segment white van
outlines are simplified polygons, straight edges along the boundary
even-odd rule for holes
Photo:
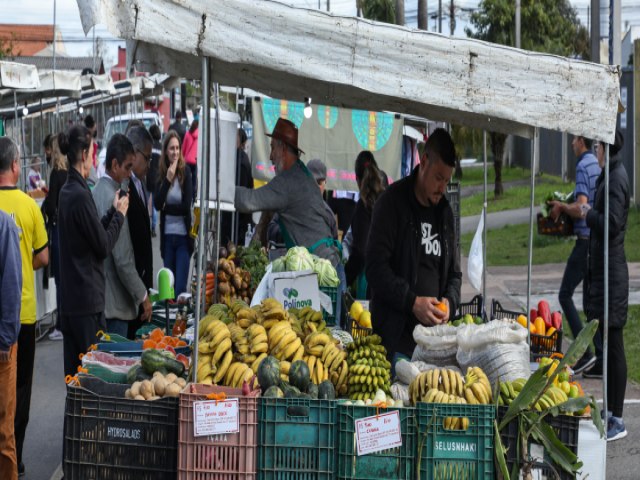
[[[98,155],[98,161],[97,178],[104,176],[105,170],[105,165],[106,151],[109,140],[117,133],[124,133],[130,120],[136,119],[142,121],[147,129],[154,124],[158,125],[162,129],[162,124],[159,114],[151,111],[146,111],[137,115],[133,114],[125,114],[112,117],[108,120],[105,129],[104,136],[102,140],[102,147]]]

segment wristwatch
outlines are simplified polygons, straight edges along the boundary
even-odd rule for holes
[[[586,218],[587,213],[591,208],[591,206],[587,203],[585,203],[580,205],[581,213],[581,218]]]

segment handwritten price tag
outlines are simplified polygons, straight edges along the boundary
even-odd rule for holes
[[[194,437],[231,433],[237,433],[239,429],[238,399],[230,399],[223,401],[198,401],[193,403],[194,419]]]
[[[355,429],[357,444],[357,455],[360,456],[402,446],[401,429],[398,410],[365,418],[355,420]]]

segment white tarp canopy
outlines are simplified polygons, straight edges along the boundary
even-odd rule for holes
[[[55,70],[57,71],[48,70],[39,72],[39,86],[33,89],[11,88],[4,88],[0,89],[0,109],[7,108],[14,104],[14,92],[15,90],[18,104],[20,105],[51,97],[66,97],[79,98],[81,93],[82,87],[81,76],[80,72]]]
[[[530,137],[534,127],[543,127],[613,142],[619,95],[619,68],[515,49],[464,38],[458,38],[350,17],[337,16],[314,10],[301,9],[268,0],[77,0],[85,33],[95,24],[104,24],[113,35],[130,41],[127,51],[138,70],[196,78],[201,78],[201,56],[212,58],[214,80],[221,84],[248,87],[275,97],[301,101],[312,96],[314,103],[380,111],[392,111]]]
[[[23,89],[34,89],[40,87],[40,82],[36,66],[12,62],[0,61],[0,87],[4,88]]]

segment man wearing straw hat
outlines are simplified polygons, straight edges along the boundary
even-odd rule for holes
[[[340,257],[337,243],[333,238],[331,230],[331,214],[326,208],[319,188],[313,175],[299,158],[300,153],[304,153],[298,146],[298,130],[291,121],[279,117],[272,134],[266,134],[271,137],[271,150],[270,159],[275,166],[276,176],[266,185],[256,190],[236,186],[235,195],[235,208],[242,213],[257,211],[273,211],[279,214],[278,222],[287,248],[295,246],[305,246],[313,253],[332,262],[334,267],[338,265]]]

